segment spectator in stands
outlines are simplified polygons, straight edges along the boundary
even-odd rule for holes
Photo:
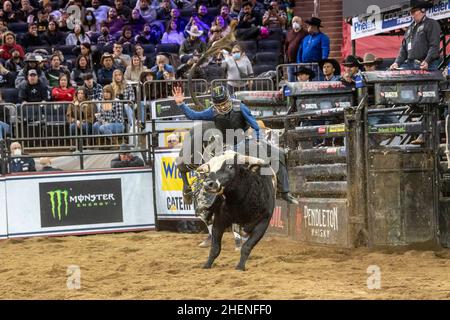
[[[227,83],[229,91],[233,93],[243,88],[248,88],[252,85],[250,81],[238,81],[241,79],[254,77],[252,65],[245,53],[239,45],[235,45],[232,49],[231,55],[224,51],[224,57],[225,59],[222,63],[222,67],[225,71],[227,79],[229,80]]]
[[[209,48],[217,41],[223,38],[222,32],[222,28],[221,27],[217,25],[213,25],[210,30],[208,37],[209,40],[208,41],[207,47]]]
[[[2,21],[0,17],[0,39],[3,39],[3,35],[7,32],[8,32],[8,29],[7,24],[3,19]]]
[[[256,13],[257,12],[252,10],[252,3],[250,2],[246,2],[242,4],[242,9],[239,14],[238,19],[239,22],[237,26],[238,29],[246,29],[258,26],[260,25],[260,16]]]
[[[230,33],[231,29],[226,20],[220,15],[215,18],[211,28],[218,27],[220,30],[220,36],[223,37]],[[210,29],[210,33],[209,38],[211,38],[210,36],[212,32]]]
[[[68,16],[67,12],[62,12],[58,23],[58,27],[60,31],[67,33],[71,31],[73,31],[72,30],[68,28],[67,23],[68,18],[69,20],[69,14]]]
[[[249,1],[252,5],[252,10],[259,18],[259,22],[261,22],[261,19],[264,14],[266,10],[265,5],[261,2],[257,0],[249,0]]]
[[[157,30],[158,30],[157,26],[153,27],[148,23],[146,23],[145,22],[143,31],[138,35],[137,35],[135,39],[136,43],[149,44],[155,44],[159,43],[160,39]]]
[[[173,78],[175,74],[175,69],[169,64],[169,60],[168,57],[162,54],[158,54],[156,58],[156,64],[149,70],[154,73],[155,73],[156,77],[155,81],[156,80],[167,80]]]
[[[187,21],[181,17],[180,10],[177,8],[173,8],[171,11],[171,19],[176,22],[177,26],[177,31],[185,32],[183,31],[185,30],[187,23]]]
[[[171,5],[170,0],[162,0],[160,4],[160,6],[157,10],[157,20],[167,21],[171,19]]]
[[[97,45],[98,47],[102,47],[111,45],[115,42],[115,38],[111,35],[109,30],[108,23],[104,21],[101,25],[101,34],[97,39]]]
[[[11,52],[12,55],[10,59],[6,61],[5,67],[16,75],[25,67],[25,63],[23,59],[20,54],[19,50],[17,49],[12,49]]]
[[[129,20],[128,24],[132,29],[134,34],[139,34],[143,29],[146,22],[140,14],[139,10],[137,9],[133,9],[132,11],[130,20]]]
[[[271,1],[269,6],[268,9],[263,16],[262,20],[262,24],[270,28],[285,28],[287,20],[287,16],[285,11],[279,9],[278,2],[276,1]]]
[[[9,32],[4,33],[3,36],[3,44],[0,48],[0,58],[4,60],[9,60],[12,56],[12,49],[16,49],[18,51],[21,58],[24,58],[25,53],[23,47],[16,43],[16,38],[13,32],[7,31]]]
[[[350,84],[355,84],[356,76],[361,72],[360,68],[361,69],[363,65],[361,63],[362,59],[353,55],[348,55],[343,63],[344,68],[344,72],[342,76],[342,81],[343,81]]]
[[[73,86],[79,86],[83,85],[83,80],[85,75],[89,74],[93,74],[94,80],[96,80],[95,74],[86,56],[80,55],[77,59],[74,67],[70,75],[71,82]]]
[[[299,50],[300,43],[307,34],[307,33],[303,28],[303,22],[301,17],[295,16],[292,20],[292,29],[288,31],[285,41],[284,46],[284,51],[286,59],[285,63],[296,63],[297,57],[297,53]],[[294,70],[295,72],[295,67],[288,67],[288,81],[292,82],[295,81]]]
[[[128,145],[122,143],[119,148],[119,150],[123,152],[121,152],[118,157],[111,160],[111,168],[115,168],[136,167],[143,167],[144,163],[142,159],[137,156],[132,155],[131,151],[132,147]]]
[[[20,103],[25,102],[34,102],[49,101],[49,94],[47,86],[41,82],[37,72],[35,69],[30,69],[27,74],[27,81],[19,86],[18,95],[18,99]]]
[[[20,142],[13,142],[10,146],[11,155],[11,159],[9,163],[9,172],[12,173],[35,172],[36,170],[35,166],[35,162],[32,157],[24,156]]]
[[[131,9],[126,5],[124,5],[124,1],[122,0],[115,0],[114,2],[116,11],[118,16],[122,18],[124,21],[128,21],[131,17]]]
[[[50,158],[48,157],[41,157],[39,160],[39,162],[42,167],[40,171],[43,172],[59,172],[63,171],[62,169],[52,166],[52,163]]]
[[[115,95],[114,90],[111,85],[106,85],[103,89],[103,97],[104,101],[114,101],[112,102],[103,103],[101,106],[100,112],[96,114],[97,120],[93,126],[93,134],[104,134],[108,135],[120,133],[124,132],[123,108],[122,104],[118,102],[114,102],[116,99]]]
[[[3,140],[6,135],[10,133],[10,126],[6,123],[2,121],[0,121],[0,141]]]
[[[206,36],[208,33],[213,19],[212,17],[208,15],[206,6],[204,5],[199,5],[197,15],[193,16],[190,20],[185,29],[186,31],[190,30],[193,25],[197,26],[199,30],[203,31],[204,39],[205,42],[206,40]]]
[[[74,45],[78,46],[82,43],[90,43],[90,41],[89,37],[85,34],[84,30],[79,23],[74,26],[73,32],[69,33],[66,38],[66,45]]]
[[[37,24],[33,22],[29,24],[28,28],[28,32],[23,36],[22,41],[22,45],[26,48],[34,46],[45,46],[46,43],[38,33]]]
[[[230,9],[228,5],[226,4],[225,4],[221,6],[220,11],[220,15],[223,19],[225,21],[226,25],[229,25],[232,19],[230,16]],[[236,18],[237,20],[237,17]]]
[[[230,11],[229,15],[231,19],[238,19],[240,13],[242,8],[242,0],[232,0],[231,3]]]
[[[50,62],[51,66],[50,67],[45,73],[47,79],[50,87],[55,87],[59,85],[60,78],[61,74],[66,74],[68,78],[70,78],[70,74],[68,69],[64,66],[61,65],[61,59],[59,55],[54,53],[51,57],[51,61]]]
[[[195,63],[200,59],[200,55],[195,53],[194,53],[193,57],[187,61],[187,63],[181,65],[177,68],[176,75],[177,78],[182,78],[187,79],[190,71],[194,63]],[[192,78],[195,79],[203,79],[207,78],[205,73],[204,68],[200,67],[195,69]]]
[[[113,73],[113,77],[111,85],[114,91],[114,98],[121,100],[128,100],[135,101],[135,93],[132,85],[128,84],[124,78],[122,71],[117,68]],[[134,112],[131,104],[125,103],[124,106],[125,112],[127,116],[128,122],[131,126],[134,124]]]
[[[374,54],[370,53],[366,53],[363,58],[362,65],[364,66],[364,70],[367,71],[376,71],[378,66],[383,62],[383,59],[381,58],[377,58]]]
[[[19,10],[18,10],[16,14],[19,21],[20,20],[21,22],[25,22],[29,23],[29,17],[32,17],[36,15],[37,10],[33,7],[31,5],[29,0],[21,0],[21,6]]]
[[[18,21],[18,19],[15,10],[13,10],[13,7],[11,1],[4,1],[2,11],[0,11],[0,16],[5,22],[10,23],[14,23]]]
[[[321,26],[322,27],[320,18],[313,17],[305,22],[307,26],[308,35],[304,37],[299,48],[297,58],[297,63],[309,63],[318,62],[322,60],[327,59],[330,51],[330,42],[329,37],[320,31]]]
[[[145,85],[142,90],[142,98],[143,100],[148,101],[156,99],[156,94],[153,89],[152,91],[152,86],[150,85]],[[155,74],[149,70],[146,71],[142,72],[140,78],[140,82],[143,84],[147,82],[148,84],[156,78]]]
[[[113,71],[118,67],[114,65],[114,61],[113,57],[114,56],[109,53],[104,53],[101,59],[101,63],[100,63],[102,67],[98,70],[97,75],[98,82],[102,85],[106,85],[111,83],[113,75]]]
[[[122,46],[123,47],[131,48],[132,45],[134,45],[135,41],[133,34],[132,28],[129,26],[125,26],[122,30],[122,34],[118,41]]]
[[[93,51],[93,46],[89,43],[83,43],[78,47],[74,48],[73,52],[77,55],[81,55],[87,58],[88,64],[93,70],[97,64],[98,66],[100,51],[98,50]]]
[[[441,61],[440,56],[440,43],[441,29],[439,23],[435,20],[426,16],[426,9],[432,7],[434,3],[418,0],[420,1],[411,1],[411,5],[410,14],[413,19],[413,21],[406,31],[399,53],[395,61],[390,67],[392,70],[400,67],[406,69],[437,70]]]
[[[167,147],[172,149],[173,148],[177,148],[183,146],[180,143],[178,135],[175,133],[171,133],[167,138]]]
[[[166,31],[163,35],[161,42],[162,44],[171,43],[181,45],[185,39],[182,31],[177,31],[177,25],[175,21],[171,19],[167,25]]]
[[[110,8],[108,12],[108,14],[107,18],[105,22],[106,22],[110,31],[113,36],[117,33],[121,31],[122,27],[125,25],[125,21],[120,17],[117,14],[117,12],[115,8]]]
[[[37,22],[36,20],[38,30],[38,34],[41,35],[47,31],[48,29],[48,24],[49,14],[44,11],[40,10],[37,15]]]
[[[64,73],[60,75],[58,83],[59,83],[58,87],[54,87],[51,91],[51,98],[53,101],[70,102],[74,99],[75,93],[75,88],[71,86],[70,85],[69,77],[65,74]]]
[[[203,35],[203,31],[199,30],[197,26],[193,25],[190,30],[187,31],[189,36],[182,44],[180,48],[180,58],[182,62],[186,62],[192,57],[195,52],[202,54],[206,51],[206,44],[199,38]]]
[[[48,86],[48,81],[45,75],[40,66],[40,62],[42,61],[42,57],[38,55],[34,54],[28,54],[26,59],[25,60],[25,65],[23,69],[19,72],[15,80],[15,86],[18,87],[22,84],[26,83],[27,82],[28,72],[30,70],[34,70],[38,73],[39,80],[43,85]]]
[[[134,8],[138,9],[141,15],[147,23],[151,23],[156,20],[157,15],[155,9],[150,7],[149,0],[138,0],[136,3],[136,7]]]
[[[297,79],[298,82],[304,82],[313,81],[311,80],[315,78],[315,72],[310,69],[303,66],[302,66],[298,68],[298,69],[295,73],[295,75]]]
[[[134,46],[134,54],[138,56],[140,59],[142,63],[142,65],[149,69],[153,64],[150,57],[146,56],[144,50],[143,46],[139,43]]]
[[[123,54],[123,48],[122,44],[118,43],[115,43],[113,47],[113,57],[115,65],[119,68],[124,71],[128,65],[129,66],[131,63],[131,58],[129,55]]]
[[[95,81],[95,74],[93,73],[88,73],[90,74],[85,74],[83,77],[84,82],[83,87],[85,89],[87,100],[92,100],[99,101],[103,99],[103,90],[102,86]]]
[[[49,21],[48,29],[47,30],[43,36],[43,40],[50,46],[55,46],[65,44],[65,34],[62,32],[58,30],[58,26],[56,22],[57,21]]]
[[[324,76],[323,82],[324,81],[340,81],[341,79],[341,70],[340,65],[338,61],[334,59],[323,59],[319,64],[320,69],[321,69]]]
[[[76,91],[75,96],[73,100],[73,105],[69,105],[67,109],[66,115],[68,123],[70,124],[69,128],[71,137],[75,135],[77,130],[82,135],[88,135],[92,133],[92,128],[95,118],[96,106],[90,103],[82,103],[89,100],[87,94],[86,88],[80,86]]]
[[[125,72],[124,77],[126,81],[128,81],[139,82],[141,73],[148,69],[144,66],[143,66],[142,62],[139,56],[133,54],[131,62],[132,61],[130,66],[128,66]]]
[[[101,0],[92,0],[92,7],[86,9],[93,9],[94,14],[96,21],[101,22],[106,20],[107,18],[108,12],[110,8],[109,6],[105,5],[101,5]]]
[[[86,10],[86,13],[83,19],[82,23],[82,27],[86,35],[91,36],[94,32],[95,34],[98,30],[97,22],[93,10]]]

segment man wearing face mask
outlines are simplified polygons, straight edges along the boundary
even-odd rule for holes
[[[302,27],[303,22],[301,17],[295,16],[292,20],[292,28],[287,34],[285,42],[284,49],[285,56],[287,60],[287,63],[296,63],[297,54],[300,44],[303,39],[307,34],[307,33]],[[288,67],[288,82],[295,82],[295,67]]]
[[[11,155],[11,159],[9,163],[9,172],[11,173],[32,172],[36,171],[35,165],[35,161],[30,157],[23,156],[21,144],[18,142],[13,142],[10,147]]]
[[[97,42],[97,46],[101,47],[104,46],[111,45],[115,42],[115,38],[110,34],[108,26],[106,22],[102,22],[101,27],[101,35],[98,37]]]

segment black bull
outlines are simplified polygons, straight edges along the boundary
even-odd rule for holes
[[[214,215],[212,233],[212,242],[209,257],[203,268],[211,268],[214,261],[219,255],[221,250],[221,242],[224,231],[234,223],[240,225],[249,236],[247,241],[242,245],[240,261],[235,269],[245,270],[245,264],[252,250],[264,235],[269,225],[275,205],[275,193],[276,186],[275,175],[271,168],[260,159],[239,155],[234,152],[228,152],[223,155],[215,157],[197,169],[207,175],[203,185],[206,191],[218,195],[211,210]],[[263,167],[267,172],[262,173]],[[269,176],[267,170],[272,172]]]
[[[221,240],[222,236],[225,229],[234,223],[241,225],[250,236],[246,243],[241,250],[241,260],[236,269],[244,270],[246,261],[252,249],[263,236],[269,224],[273,212],[276,189],[272,184],[275,179],[271,176],[261,176],[255,172],[246,170],[245,165],[239,164],[236,168],[236,180],[239,175],[241,178],[237,180],[244,184],[234,186],[240,188],[236,195],[234,194],[237,189],[232,187],[228,193],[231,198],[225,196],[218,197],[209,211],[214,216],[213,231],[213,240],[211,248],[210,257],[204,267],[210,268],[214,260],[220,254]],[[207,121],[203,121],[194,126],[186,137],[180,155],[177,160],[177,165],[181,173],[185,192],[189,191],[187,173],[196,169],[205,162],[202,155],[208,143],[208,136],[204,134],[215,127],[214,122]],[[269,162],[267,157],[278,156],[281,165],[285,165],[285,158],[284,153],[275,147],[269,147],[265,144],[267,155],[264,161]],[[267,181],[271,183],[272,189],[268,190]],[[253,163],[253,170],[258,169]],[[248,197],[251,193],[253,197]]]

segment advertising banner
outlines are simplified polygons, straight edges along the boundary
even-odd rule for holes
[[[104,223],[123,222],[121,183],[120,179],[116,179],[64,182],[55,182],[39,183],[40,205],[41,227],[47,227]]]
[[[294,232],[293,236],[295,240],[304,241],[309,243],[338,245],[344,247],[349,246],[348,235],[348,211],[345,199],[304,198],[301,198],[297,207],[292,206],[292,220]]]
[[[179,150],[165,150],[155,152],[155,167],[156,189],[156,195],[157,213],[158,219],[185,218],[190,218],[195,217],[195,214],[193,205],[185,204],[183,200],[182,190],[183,184],[180,172],[176,165],[175,159],[178,155]],[[195,177],[192,172],[188,176],[189,181],[191,184]]]
[[[407,27],[413,22],[409,12],[410,8],[399,7],[399,8],[383,12],[375,13],[368,15],[359,16],[352,19],[351,39],[353,40],[369,36]],[[450,0],[443,0],[436,4],[431,8],[427,10],[427,17],[436,20],[438,20],[450,18]]]
[[[5,191],[6,185],[4,178],[0,178],[0,239],[2,238],[6,238],[7,236],[7,220],[6,201],[6,189]]]
[[[6,200],[8,223],[8,237],[14,237],[41,235],[78,234],[132,230],[153,229],[155,225],[155,219],[153,197],[152,171],[148,169],[131,169],[127,170],[116,170],[96,172],[83,172],[42,175],[9,176],[6,180]]]

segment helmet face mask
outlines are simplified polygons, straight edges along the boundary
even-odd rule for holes
[[[229,95],[228,91],[225,86],[218,86],[214,88],[213,89],[211,95],[212,99],[212,103],[217,112],[221,114],[225,114],[231,111],[232,107],[232,102]]]
[[[219,114],[225,114],[231,111],[232,107],[232,103],[231,100],[226,101],[221,103],[214,104],[214,107]]]

